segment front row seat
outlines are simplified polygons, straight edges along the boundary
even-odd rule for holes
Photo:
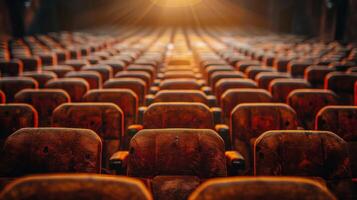
[[[139,132],[130,140],[129,151],[119,151],[112,156],[110,162],[112,168],[116,170],[118,174],[126,175],[132,177],[137,177],[151,182],[151,185],[155,199],[186,199],[189,194],[205,179],[217,177],[224,177],[228,175],[235,175],[239,171],[241,166],[244,165],[244,159],[239,153],[232,151],[225,152],[223,139],[214,131],[209,129],[152,129],[148,130],[143,130]]]

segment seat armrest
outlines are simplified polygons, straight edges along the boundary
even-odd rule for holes
[[[158,87],[160,85],[161,81],[160,79],[155,79],[153,83],[153,85]]]
[[[221,136],[225,143],[225,149],[227,150],[231,150],[231,142],[230,131],[228,126],[224,124],[217,124],[215,127],[215,131]]]
[[[204,86],[200,89],[207,95],[212,95],[212,89],[208,86]]]
[[[129,152],[127,151],[119,151],[115,153],[110,157],[109,162],[110,169],[115,171],[117,173],[115,174],[125,175],[126,173],[127,164],[127,160],[129,155]]]
[[[140,108],[139,106],[138,113],[137,123],[139,124],[143,124],[143,120],[144,114],[147,109],[147,107],[145,106],[141,106]]]
[[[237,175],[240,173],[238,172],[243,172],[245,169],[245,159],[239,152],[235,151],[226,151],[225,154],[227,165],[227,167],[229,175]]]
[[[149,94],[150,95],[146,95],[145,98],[145,102],[146,106],[148,106],[153,103],[154,99],[155,99],[155,95]]]
[[[149,93],[155,95],[160,89],[160,88],[156,86],[152,86],[151,88],[150,86],[150,90]]]
[[[207,97],[208,103],[210,107],[214,107],[217,106],[217,100],[215,96],[213,95],[208,95]]]
[[[130,139],[138,132],[143,129],[143,126],[139,124],[133,124],[135,125],[131,125],[128,127],[127,134],[130,138]]]
[[[222,109],[218,107],[213,107],[210,109],[213,114],[214,118],[214,120],[215,124],[219,124],[221,123],[222,113]]]

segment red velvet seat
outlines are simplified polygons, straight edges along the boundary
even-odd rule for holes
[[[318,182],[307,179],[300,178],[280,177],[236,177],[232,178],[222,178],[209,180],[196,189],[195,192],[190,195],[189,200],[203,200],[212,199],[229,200],[234,199],[257,200],[263,199],[268,200],[284,199],[295,200],[307,199],[309,198],[317,200],[336,200],[336,197],[323,185]]]
[[[108,80],[112,78],[113,76],[113,71],[111,67],[107,65],[90,65],[86,66],[83,66],[81,69],[81,71],[93,71],[98,72],[101,76],[101,80],[102,78],[103,83]]]
[[[147,89],[147,85],[146,84],[142,79],[136,78],[114,78],[109,80],[104,83],[103,88],[109,88],[113,89],[114,88],[125,89],[129,89],[133,91],[138,96],[139,104],[140,105],[144,105],[144,100],[146,93]]]
[[[43,67],[43,71],[48,71],[53,72],[58,76],[56,77],[61,78],[65,77],[65,75],[69,72],[74,71],[74,68],[70,66],[66,65],[58,65],[54,66],[47,66]]]
[[[36,89],[38,88],[38,84],[37,81],[31,78],[27,77],[3,77],[5,78],[0,78],[0,90],[1,90],[5,93],[6,97],[6,102],[9,103],[14,102],[14,98],[17,92],[18,92],[24,89]]]
[[[231,122],[230,124],[232,144],[232,148],[240,152],[247,161],[247,174],[251,174],[253,169],[252,167],[253,159],[253,152],[252,152],[254,141],[262,134],[266,131],[273,130],[290,130],[297,129],[298,122],[296,114],[294,110],[289,106],[285,104],[277,103],[242,103],[235,107],[231,115]]]
[[[268,90],[271,82],[276,79],[283,78],[290,78],[290,75],[288,73],[278,72],[262,72],[258,74],[257,75],[255,78],[256,83],[257,82],[259,88],[266,89]]]
[[[89,89],[89,84],[84,79],[80,78],[61,78],[59,79],[51,80],[47,82],[45,87],[47,88],[54,89],[62,89],[66,91],[71,98],[72,103],[73,102],[81,102],[84,95]]]
[[[238,105],[242,103],[265,103],[272,102],[272,97],[270,93],[266,90],[260,89],[229,89],[221,96],[220,105],[222,109],[222,116],[224,120],[223,120],[225,124],[229,124],[230,122],[230,118],[232,110]]]
[[[101,173],[101,155],[102,143],[97,134],[90,130],[84,129],[56,128],[23,128],[10,135],[6,140],[3,148],[0,167],[0,176],[3,178],[14,178],[32,174],[57,173],[80,173]]]
[[[341,72],[332,72],[327,75],[325,79],[325,86],[324,84],[325,89],[329,89],[335,92],[340,98],[339,100],[341,104],[349,105],[353,105],[354,99],[354,85],[357,80],[357,73],[353,73],[349,74]]]
[[[28,77],[32,78],[37,81],[39,88],[44,88],[46,84],[49,80],[56,79],[57,77],[56,73],[50,71],[34,72],[30,71],[32,72],[25,72],[21,75],[24,77]]]
[[[50,127],[51,125],[52,113],[54,109],[63,103],[67,103],[70,102],[70,96],[64,90],[58,89],[24,89],[17,93],[15,97],[15,102],[21,103],[25,103],[31,105],[35,108],[38,113],[39,120],[38,118],[40,128],[41,127]]]
[[[103,144],[103,149],[102,164],[104,167],[108,167],[108,162],[110,155],[119,150],[121,140],[124,136],[124,115],[122,111],[119,107],[112,103],[65,103],[56,108],[53,113],[52,122],[52,127],[84,128],[92,130],[96,133],[102,138]]]
[[[338,98],[336,94],[329,90],[315,89],[296,89],[289,94],[287,102],[291,107],[295,109],[299,120],[299,126],[300,126],[308,130],[314,129],[315,125],[314,123],[316,114],[324,107],[330,105],[338,105]]]
[[[72,72],[68,72],[65,76],[65,78],[80,78],[85,79],[89,86],[89,89],[95,89],[102,88],[102,85],[103,81],[100,73],[99,73],[95,71],[70,71]]]
[[[322,178],[327,182],[328,186],[333,193],[337,195],[339,199],[348,199],[351,194],[351,170],[349,165],[350,161],[346,142],[335,134],[331,132],[323,131],[310,131],[300,130],[290,131],[278,130],[276,131],[269,131],[264,133],[255,141],[254,150],[254,174],[258,176],[289,176],[318,177]]]
[[[38,125],[38,116],[37,112],[31,105],[25,104],[1,104],[0,107],[0,141],[1,147],[8,136],[19,129],[27,127],[37,127]]]
[[[257,88],[257,85],[253,80],[244,78],[245,79],[239,78],[224,78],[222,79],[216,83],[215,88],[214,90],[218,101],[220,101],[222,95],[229,89],[251,88]]]
[[[287,102],[288,95],[293,91],[297,89],[307,89],[311,87],[311,86],[308,82],[303,79],[289,79],[286,78],[282,79],[277,79],[272,81],[269,86],[269,90],[272,95],[274,101],[276,102],[280,102],[284,103]]]
[[[99,199],[114,200],[125,200],[129,199],[136,200],[152,200],[152,196],[142,183],[136,179],[124,177],[119,177],[98,175],[80,174],[75,175],[71,174],[59,174],[57,175],[52,175],[32,176],[19,179],[9,185],[1,192],[0,197],[1,200],[20,200],[24,199],[31,200],[40,199],[65,200],[76,200],[80,199],[95,200]],[[28,192],[24,192],[24,190],[29,190]]]
[[[357,155],[353,152],[357,152],[357,131],[356,127],[357,119],[357,106],[326,106],[318,112],[316,116],[316,120],[315,129],[318,130],[323,130],[330,131],[336,134],[345,140],[348,144],[350,154],[350,159],[353,177],[357,177]]]
[[[23,72],[23,64],[20,60],[16,60],[16,59],[14,60],[7,61],[5,60],[0,60],[0,72],[2,75],[3,76],[18,76],[22,74]]]

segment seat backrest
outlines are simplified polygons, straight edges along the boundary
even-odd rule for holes
[[[312,65],[314,66],[309,66],[309,67],[305,69],[305,73],[304,78],[313,86],[319,88],[324,88],[324,82],[325,76],[329,73],[334,71],[335,69],[328,66],[319,65],[321,66]]]
[[[319,110],[324,107],[330,105],[338,105],[338,99],[337,95],[333,92],[329,90],[317,89],[296,89],[289,94],[287,101],[290,106],[296,111],[299,121],[299,126],[300,126],[308,130],[314,129],[314,125],[315,117]]]
[[[265,103],[272,102],[272,98],[270,94],[267,90],[261,89],[228,89],[221,97],[220,104],[222,109],[222,113],[226,123],[229,124],[229,122],[232,110],[238,105],[242,103]]]
[[[79,71],[82,67],[90,64],[89,62],[83,59],[71,59],[64,62],[65,65],[73,67],[76,71]]]
[[[53,113],[52,126],[55,127],[82,128],[90,129],[97,133],[103,140],[103,166],[108,166],[109,157],[117,151],[119,150],[120,144],[125,135],[124,132],[124,116],[122,110],[116,105],[112,103],[65,103],[56,108]]]
[[[191,194],[188,200],[203,200],[212,199],[229,200],[233,199],[256,200],[262,199],[269,200],[283,199],[298,200],[309,198],[317,200],[337,200],[326,187],[315,181],[300,178],[278,177],[243,177],[233,178],[222,178],[210,180],[204,183]]]
[[[102,143],[100,138],[93,131],[86,129],[54,128],[24,128],[17,131],[8,137],[4,144],[1,158],[0,171],[2,177],[17,177],[31,174],[46,173],[72,172],[95,173],[100,173],[101,169],[101,157]]]
[[[253,156],[252,149],[254,142],[260,135],[267,131],[272,130],[290,130],[297,129],[298,122],[297,121],[297,117],[295,111],[289,106],[285,104],[277,103],[242,103],[235,107],[233,111],[232,111],[230,124],[231,134],[232,148],[239,151],[243,155],[246,160],[247,172],[250,173],[252,169],[252,160]]]
[[[13,102],[14,102],[14,98],[17,92],[18,92],[24,89],[31,88],[35,89],[38,88],[38,84],[37,81],[31,78],[27,77],[3,77],[5,78],[0,78],[0,90],[1,90],[5,93],[6,97],[6,102],[10,103]]]
[[[332,132],[324,131],[289,130],[278,130],[276,131],[268,131],[261,135],[256,141],[254,147],[254,167],[255,175],[280,176],[307,176],[320,177],[326,180],[349,178],[351,177],[350,165],[347,144],[344,140]]]
[[[287,70],[289,74],[290,73],[292,77],[296,77],[303,78],[305,73],[305,69],[312,65],[313,63],[306,61],[293,61],[289,62]]]
[[[157,103],[151,104],[143,114],[143,125],[145,129],[160,128],[199,128],[214,129],[214,121],[213,114],[207,106],[201,103],[194,103],[172,102],[170,103],[166,102],[164,103]]]
[[[3,143],[8,136],[19,129],[26,127],[37,127],[38,125],[38,116],[37,112],[31,105],[25,104],[2,104],[4,105],[0,105],[0,143],[1,147]]]
[[[229,89],[248,88],[257,88],[257,85],[253,80],[244,78],[223,78],[216,83],[214,92],[215,91],[217,98],[217,99],[219,102],[221,97],[224,93],[224,92],[228,90]]]
[[[20,103],[25,103],[31,105],[35,108],[38,113],[39,121],[39,127],[49,127],[51,124],[52,113],[54,109],[63,103],[70,103],[70,96],[64,90],[58,89],[24,89],[17,93],[15,97],[15,102]]]
[[[195,79],[168,79],[162,81],[159,86],[161,90],[200,90],[203,85]]]
[[[84,95],[89,89],[89,85],[86,80],[85,80],[81,78],[59,78],[61,79],[57,79],[51,80],[47,82],[45,87],[47,88],[58,89],[62,89],[66,91],[71,98],[72,103],[73,102],[81,102]]]
[[[211,76],[208,80],[208,84],[214,89],[215,84],[220,80],[224,78],[243,78],[246,76],[242,73],[237,71],[217,71],[213,73],[212,74]]]
[[[333,91],[340,96],[340,102],[343,104],[349,105],[353,105],[354,91],[354,85],[357,80],[357,73],[351,73],[349,74],[341,72],[330,72],[325,78],[325,89],[329,89]]]
[[[275,72],[275,69],[271,67],[267,66],[251,66],[246,69],[245,73],[248,79],[249,78],[253,80],[255,80],[255,78],[259,73],[266,72]]]
[[[101,76],[103,82],[104,82],[108,80],[113,77],[113,72],[111,67],[107,65],[87,65],[89,66],[84,66],[80,69],[83,71],[93,71],[98,72]]]
[[[154,177],[160,175],[184,175],[197,176],[200,178],[209,178],[222,176],[226,176],[227,174],[226,164],[224,152],[224,143],[222,139],[217,133],[212,130],[204,129],[151,129],[149,130],[143,130],[137,133],[131,140],[129,150],[129,156],[127,166],[128,167],[127,172],[128,176],[141,177]]]
[[[197,102],[202,103],[208,105],[208,103],[207,96],[202,91],[198,90],[161,90],[155,95],[153,103],[164,102]]]
[[[23,72],[23,64],[20,60],[14,59],[9,61],[1,60],[0,61],[0,73],[4,76],[18,76],[22,74]]]
[[[283,78],[289,78],[290,76],[290,74],[281,72],[262,72],[258,74],[257,75],[255,78],[256,81],[260,89],[261,88],[266,89],[268,90],[269,88],[270,82],[274,80],[274,79]]]
[[[151,78],[152,78],[148,72],[142,71],[121,71],[116,74],[115,73],[115,78],[137,78],[141,79],[145,82],[147,86],[150,86],[152,81]]]
[[[357,155],[353,152],[357,152],[357,132],[356,128],[357,118],[357,106],[327,106],[322,109],[319,112],[316,116],[316,123],[315,130],[323,130],[330,131],[336,134],[345,140],[348,144],[350,154],[350,158],[353,177],[357,177]]]
[[[269,90],[272,95],[274,101],[276,102],[280,102],[284,103],[287,102],[287,98],[290,92],[291,92],[296,89],[306,89],[311,87],[311,86],[306,80],[302,79],[291,79],[283,78],[281,79],[276,79],[271,82],[269,86]]]
[[[40,88],[44,88],[46,83],[50,80],[52,79],[56,79],[57,77],[57,76],[54,72],[46,71],[38,72],[34,72],[30,71],[32,72],[24,72],[21,76],[28,77],[32,78],[38,82],[39,89]]]
[[[148,87],[145,82],[141,79],[137,78],[114,78],[109,80],[104,83],[103,88],[114,88],[129,89],[133,91],[138,97],[139,101],[139,105],[143,105],[144,103],[144,98],[146,94],[147,88]]]
[[[76,200],[80,199],[95,200],[99,199],[114,200],[125,200],[129,199],[136,200],[152,200],[151,194],[140,181],[132,178],[107,176],[101,175],[95,175],[79,174],[75,175],[65,174],[59,174],[57,175],[52,175],[32,176],[19,179],[10,184],[1,192],[0,197],[1,200],[21,200],[25,199],[30,200],[41,199],[64,200]]]
[[[72,66],[64,65],[58,65],[54,66],[47,66],[43,67],[43,71],[49,71],[54,72],[57,76],[58,78],[62,78],[69,72],[74,71],[74,68]]]
[[[89,89],[97,89],[102,87],[102,83],[103,83],[101,75],[98,72],[94,71],[70,71],[72,72],[68,72],[65,76],[67,78],[82,78],[85,80],[86,80],[89,85]]]
[[[124,115],[125,127],[127,127],[131,125],[136,123],[136,118],[138,111],[138,98],[137,96],[132,90],[128,89],[99,89],[95,90],[89,90],[83,98],[83,101],[88,102],[104,102],[113,103],[115,104],[123,111]]]

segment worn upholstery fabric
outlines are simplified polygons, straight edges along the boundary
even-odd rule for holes
[[[16,177],[30,174],[43,173],[74,172],[100,173],[101,167],[101,157],[102,143],[100,138],[93,131],[85,129],[53,128],[23,128],[8,137],[5,143],[1,156],[0,169],[1,177]]]
[[[189,200],[212,200],[216,199],[225,200],[237,199],[252,200],[277,200],[281,199],[288,200],[338,200],[328,191],[329,190],[317,182],[306,179],[298,178],[267,177],[252,178],[227,178],[213,179],[206,182],[199,187],[189,198]]]
[[[110,200],[153,200],[150,194],[142,183],[136,179],[124,177],[80,174],[75,175],[63,174],[59,174],[57,175],[31,176],[19,179],[10,184],[1,192],[0,197],[1,200],[24,200],[22,199],[31,200],[45,199],[58,200],[80,200],[78,199],[95,200],[101,199]]]

